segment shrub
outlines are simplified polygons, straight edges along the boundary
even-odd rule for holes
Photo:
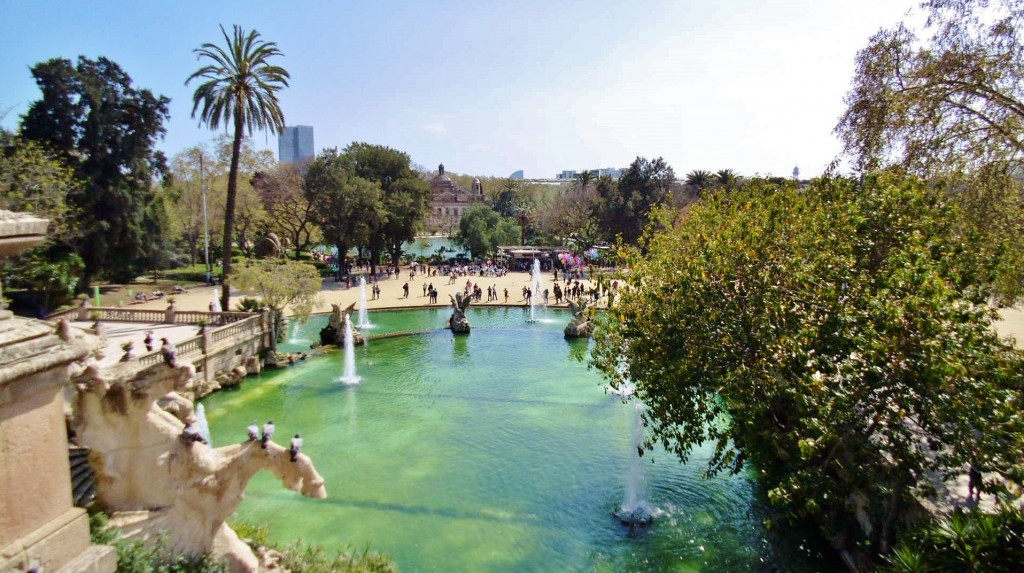
[[[908,534],[889,556],[885,557],[886,564],[879,568],[879,573],[917,573],[937,571],[984,571],[990,573],[1017,572],[1024,563],[1024,515],[1019,508],[1004,504],[996,514],[986,514],[976,510],[965,512],[959,509],[948,517],[934,521]]]
[[[120,530],[107,528],[108,518],[103,512],[90,516],[90,535],[92,543],[114,545],[117,555],[117,573],[224,573],[229,570],[225,562],[213,559],[210,555],[194,557],[174,553],[167,546],[166,537],[162,536],[153,544],[147,544],[140,541],[120,538]]]
[[[299,540],[287,545],[281,545],[268,540],[269,527],[265,524],[257,525],[245,521],[231,525],[239,537],[254,547],[264,546],[280,552],[284,555],[282,567],[295,573],[395,573],[397,570],[389,557],[371,552],[368,548],[361,551],[338,550],[332,555],[321,546],[304,542]]]

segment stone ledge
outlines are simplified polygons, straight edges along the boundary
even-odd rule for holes
[[[9,545],[0,552],[0,571],[27,571],[35,566],[41,571],[65,571],[65,567],[77,562],[86,569],[67,569],[67,571],[96,571],[106,573],[111,572],[115,569],[89,569],[90,564],[102,565],[112,558],[106,558],[101,549],[94,557],[104,560],[102,564],[93,560],[82,560],[83,555],[93,547],[89,541],[89,526],[86,512],[80,508],[71,508],[45,525]],[[112,552],[114,548],[106,548]],[[113,560],[116,568],[116,559]]]

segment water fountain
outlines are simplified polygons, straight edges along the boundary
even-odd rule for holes
[[[207,445],[212,446],[212,440],[208,423],[205,413],[204,405],[200,403],[197,407],[195,412],[196,420],[196,426],[200,434],[206,441]]]
[[[343,384],[350,385],[354,385],[359,383],[361,379],[356,373],[355,360],[354,339],[351,322],[347,314],[344,321],[344,365],[343,374],[340,380]]]
[[[636,404],[636,414],[632,436],[632,444],[627,471],[627,479],[625,497],[622,505],[614,515],[624,524],[631,527],[647,525],[654,521],[651,509],[646,499],[646,494],[642,468],[640,466],[640,454],[644,437],[643,413],[645,408],[639,400]]]
[[[536,308],[542,305],[542,293],[543,285],[541,276],[540,263],[538,259],[534,259],[531,275],[531,285],[532,295],[530,299],[530,317],[529,322],[536,322]]]
[[[211,311],[217,313],[222,312],[222,309],[219,296],[215,293],[211,306]]]
[[[359,307],[358,311],[359,315],[359,321],[358,325],[360,329],[372,328],[372,325],[369,321],[368,316],[366,292],[366,282],[364,277],[360,276],[359,281],[360,292],[359,299]]]
[[[777,514],[760,493],[757,471],[703,477],[712,450],[701,447],[683,464],[656,440],[640,459],[635,448],[649,437],[636,409],[638,389],[624,406],[624,396],[609,396],[602,387],[606,381],[576,356],[589,347],[585,339],[565,341],[561,332],[569,313],[546,308],[537,323],[523,327],[530,311],[522,306],[506,309],[466,309],[473,326],[472,337],[433,331],[453,313],[449,307],[374,314],[375,333],[432,332],[376,339],[370,356],[355,355],[356,369],[367,384],[339,384],[346,363],[344,313],[339,308],[337,352],[325,352],[289,368],[264,371],[262,382],[204,397],[211,429],[219,435],[235,435],[255,419],[273,419],[283,437],[301,429],[305,452],[319,462],[326,483],[344,484],[344,502],[312,505],[283,499],[274,480],[257,478],[250,483],[237,518],[271,525],[272,540],[285,544],[300,538],[326,546],[353,544],[388,553],[403,570],[663,571],[840,573],[845,566],[818,557],[829,548],[792,526],[769,533],[764,521]],[[632,510],[648,506],[654,521],[647,525]],[[312,332],[328,324],[330,316],[313,317]],[[358,316],[353,308],[350,321],[356,336]],[[338,523],[360,523],[360,527],[337,527]],[[635,517],[623,525],[618,515]]]

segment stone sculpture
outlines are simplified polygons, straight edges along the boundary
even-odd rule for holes
[[[465,312],[471,304],[472,300],[470,296],[464,296],[462,292],[457,292],[454,297],[449,295],[453,305],[453,313],[449,320],[449,326],[453,333],[469,333],[472,328],[465,315]]]
[[[233,572],[255,572],[260,567],[256,556],[225,522],[241,503],[247,483],[259,470],[269,470],[287,487],[311,498],[326,498],[323,480],[308,457],[298,453],[293,463],[288,449],[269,441],[265,450],[252,440],[214,449],[196,441],[181,439],[186,425],[195,419],[190,402],[176,393],[188,389],[196,369],[181,358],[172,366],[163,362],[146,367],[135,361],[100,370],[94,363],[72,377],[77,389],[74,425],[80,444],[90,448],[90,462],[95,472],[97,501],[112,514],[110,524],[131,538],[150,539],[163,535],[171,550],[194,556],[209,552],[226,559]]]
[[[587,299],[580,299],[578,304],[570,300],[567,301],[573,317],[564,330],[564,335],[569,338],[590,337],[593,331],[593,323],[586,315]]]
[[[344,310],[337,304],[332,304],[332,313],[329,319],[328,325],[320,331],[321,345],[335,345],[340,346],[344,344],[345,321],[352,324],[353,342],[357,345],[362,344],[366,341],[361,333],[351,321],[351,316],[354,311],[356,303],[353,303]]]
[[[276,234],[270,232],[267,236],[257,242],[254,247],[254,254],[257,259],[278,259],[283,249],[282,243]]]

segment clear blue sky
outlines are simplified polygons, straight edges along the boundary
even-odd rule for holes
[[[317,149],[362,141],[388,145],[408,152],[415,162],[432,169],[442,160],[450,171],[503,177],[522,168],[528,177],[549,177],[564,169],[626,166],[635,156],[663,156],[680,175],[694,169],[732,168],[743,174],[790,175],[796,165],[805,177],[819,173],[840,150],[832,129],[843,110],[842,97],[849,88],[855,54],[878,28],[898,22],[915,2],[908,0],[662,0],[365,2],[211,1],[0,1],[4,32],[0,37],[0,110],[12,109],[1,125],[12,130],[39,93],[28,70],[32,64],[52,57],[105,56],[119,63],[138,85],[171,98],[171,116],[161,148],[171,155],[214,135],[191,118],[191,91],[183,82],[200,65],[191,50],[208,41],[222,43],[218,24],[256,29],[285,53],[278,63],[291,72],[291,86],[280,95],[288,125],[314,125]],[[255,134],[256,144],[277,150],[275,135]]]

